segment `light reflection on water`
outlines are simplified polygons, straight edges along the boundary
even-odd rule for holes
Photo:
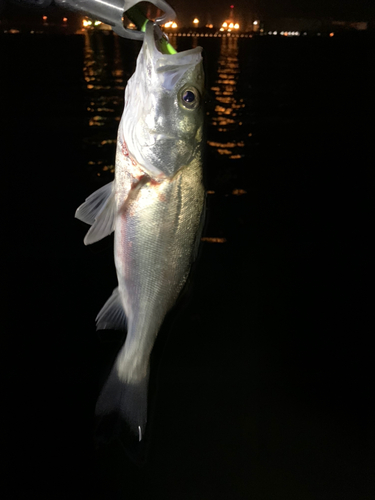
[[[114,154],[118,124],[123,110],[123,98],[125,86],[124,67],[120,50],[120,42],[118,36],[105,37],[101,34],[85,32],[83,73],[86,85],[88,126],[85,142],[85,146],[87,157],[87,165],[99,176],[104,172],[114,173]]]
[[[242,158],[244,143],[243,141],[228,140],[229,137],[228,132],[232,132],[242,125],[238,110],[244,107],[243,99],[238,99],[237,94],[237,84],[240,72],[240,68],[238,56],[238,38],[230,37],[220,39],[221,45],[220,54],[218,62],[218,70],[217,78],[214,85],[210,90],[211,94],[215,96],[214,100],[215,104],[214,112],[210,116],[210,123],[217,131],[220,135],[220,139],[215,141],[208,139],[208,145],[215,149],[220,155],[226,155],[233,160]]]

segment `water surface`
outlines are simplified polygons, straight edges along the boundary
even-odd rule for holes
[[[90,193],[113,178],[115,143],[126,83],[133,71],[140,44],[99,33],[85,36],[3,35],[0,39],[2,102],[1,126],[3,191],[5,306],[7,320],[3,333],[7,356],[6,430],[11,441],[6,449],[15,498],[33,492],[43,498],[68,498],[73,483],[82,498],[160,498],[176,500],[343,498],[370,499],[368,382],[371,378],[369,358],[370,307],[369,278],[372,192],[369,171],[370,122],[368,114],[372,82],[370,58],[371,39],[176,38],[179,51],[197,44],[203,45],[207,84],[207,138],[206,183],[208,194],[208,220],[189,296],[164,327],[154,359],[152,435],[147,466],[138,470],[116,446],[95,457],[92,439],[92,417],[101,377],[119,347],[118,337],[97,338],[94,318],[116,284],[111,238],[89,249],[81,243],[87,228],[73,217],[76,208]]]

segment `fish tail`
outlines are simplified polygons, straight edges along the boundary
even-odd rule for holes
[[[144,375],[136,380],[132,381],[124,381],[120,378],[116,362],[101,392],[96,405],[96,416],[100,423],[100,440],[109,441],[117,437],[122,433],[125,422],[132,435],[140,441],[141,441],[144,435],[147,421],[147,401],[149,374],[149,366]]]

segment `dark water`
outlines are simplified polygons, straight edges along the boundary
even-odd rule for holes
[[[81,243],[87,228],[74,218],[74,211],[87,195],[113,178],[115,142],[126,81],[133,72],[139,44],[100,34],[72,37],[4,35],[0,38],[2,211],[3,229],[3,305],[6,321],[2,329],[4,360],[3,438],[10,492],[3,498],[59,498],[201,500],[253,499],[258,500],[362,499],[373,498],[373,414],[370,409],[373,391],[371,242],[373,229],[372,126],[373,41],[365,38],[341,39],[178,39],[180,51],[198,42],[204,47],[208,92],[206,181],[208,193],[208,222],[190,293],[165,323],[154,353],[152,383],[154,394],[147,464],[139,469],[117,445],[95,453],[92,437],[92,417],[101,377],[120,344],[117,336],[96,336],[94,318],[116,284],[111,238],[89,249]]]

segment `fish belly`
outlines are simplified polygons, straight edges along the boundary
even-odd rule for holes
[[[165,316],[176,300],[188,276],[200,227],[204,201],[201,168],[198,162],[194,162],[188,166],[183,168],[171,179],[167,179],[159,183],[152,180],[144,184],[134,198],[125,204],[125,210],[119,209],[115,227],[115,261],[121,298],[128,321],[128,332],[125,344],[118,357],[116,364],[119,378],[125,382],[136,381],[146,375],[149,357],[157,334]]]

